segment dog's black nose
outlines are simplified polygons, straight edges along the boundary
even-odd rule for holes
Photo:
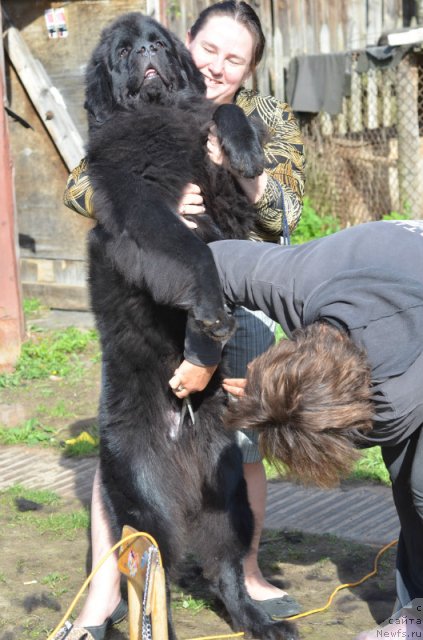
[[[138,47],[137,46],[136,53],[141,55],[144,56],[151,56],[156,55],[157,52],[160,47],[159,48],[159,43],[142,42]]]

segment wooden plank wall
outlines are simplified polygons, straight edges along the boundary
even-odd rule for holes
[[[91,222],[67,210],[62,203],[62,196],[67,177],[67,171],[12,67],[6,60],[8,98],[10,107],[29,122],[35,130],[26,129],[10,119],[11,146],[15,166],[18,225],[21,242],[21,267],[24,295],[37,296],[52,307],[77,309],[87,307],[85,263],[86,234]],[[68,110],[82,136],[86,139],[86,121],[83,106],[84,87],[83,80],[86,63],[103,27],[118,14],[131,10],[143,10],[159,19],[183,38],[201,9],[210,4],[210,0],[70,0],[66,1],[36,0],[3,0],[3,5],[14,25],[18,28],[34,56],[41,61],[54,84],[62,94]],[[402,27],[406,15],[408,24],[423,14],[420,9],[423,2],[412,0],[249,0],[261,17],[268,43],[266,59],[257,72],[254,85],[261,91],[284,99],[285,71],[291,58],[296,55],[357,49],[376,43],[382,32]],[[49,8],[65,6],[69,33],[68,38],[48,39],[43,12]]]

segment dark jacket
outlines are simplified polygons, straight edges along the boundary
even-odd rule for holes
[[[371,366],[376,413],[373,430],[367,439],[382,444],[393,444],[402,440],[423,423],[423,220],[366,223],[299,246],[283,246],[232,240],[217,242],[210,245],[217,266],[225,296],[230,303],[261,310],[280,324],[289,338],[297,328],[316,322],[324,321],[347,331],[354,343],[365,349]],[[219,349],[207,340],[192,335],[187,338],[185,355],[188,360],[201,364],[211,364],[219,359]]]

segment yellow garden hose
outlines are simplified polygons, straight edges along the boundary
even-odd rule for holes
[[[87,578],[70,605],[63,617],[46,640],[52,640],[68,619],[80,598],[94,576],[99,570],[104,563],[121,545],[134,540],[139,537],[145,537],[157,548],[160,567],[162,564],[162,560],[157,542],[152,536],[144,532],[137,532],[126,536],[120,540],[106,553]],[[353,588],[358,586],[377,574],[379,558],[390,548],[396,545],[399,540],[394,540],[380,549],[375,558],[373,570],[362,578],[356,582],[343,584],[337,587],[329,597],[327,602],[323,607],[310,610],[287,618],[282,618],[286,621],[292,621],[325,611],[329,608],[336,594],[341,590],[347,588]],[[234,634],[228,634],[208,636],[188,639],[191,640],[214,640],[227,638],[242,637],[245,632],[239,632]],[[283,620],[274,616],[272,616],[274,620]]]
[[[126,536],[113,545],[98,563],[87,578],[71,603],[61,620],[48,637],[47,640],[52,640],[68,619],[83,593],[88,586],[92,579],[106,561],[119,547],[140,537],[145,537],[157,548],[158,552],[159,565],[162,566],[162,560],[158,545],[154,538],[149,534],[145,532],[136,532]],[[245,632],[241,632],[237,633],[203,637],[200,639],[189,639],[192,640],[214,640],[226,638],[239,637],[243,636]]]
[[[145,537],[150,540],[151,543],[157,547],[158,551],[159,564],[162,566],[162,560],[158,546],[153,537],[144,532],[138,532],[126,536],[113,545],[98,563],[87,578],[73,600],[59,623],[48,637],[47,640],[52,640],[68,619],[80,598],[95,575],[106,561],[112,554],[117,549],[122,545],[128,542],[132,541],[141,536]]]
[[[323,607],[314,609],[309,611],[297,614],[288,618],[284,618],[284,620],[294,620],[309,616],[313,614],[323,612],[329,608],[336,594],[343,589],[348,588],[346,587],[353,588],[358,586],[377,574],[378,564],[379,559],[384,552],[397,544],[398,540],[394,540],[380,549],[375,558],[373,571],[369,573],[359,580],[352,583],[346,583],[338,586],[329,597],[327,603]],[[276,620],[280,618],[272,617]]]

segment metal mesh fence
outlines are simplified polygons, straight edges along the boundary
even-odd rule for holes
[[[384,215],[392,213],[405,215],[412,218],[423,218],[422,188],[423,150],[420,139],[423,129],[423,53],[410,52],[397,65],[382,69],[370,67],[364,74],[357,71],[358,54],[352,54],[350,96],[343,98],[343,112],[336,116],[321,113],[307,120],[301,120],[307,156],[307,177],[306,192],[319,214],[337,216],[342,226],[379,219]]]

